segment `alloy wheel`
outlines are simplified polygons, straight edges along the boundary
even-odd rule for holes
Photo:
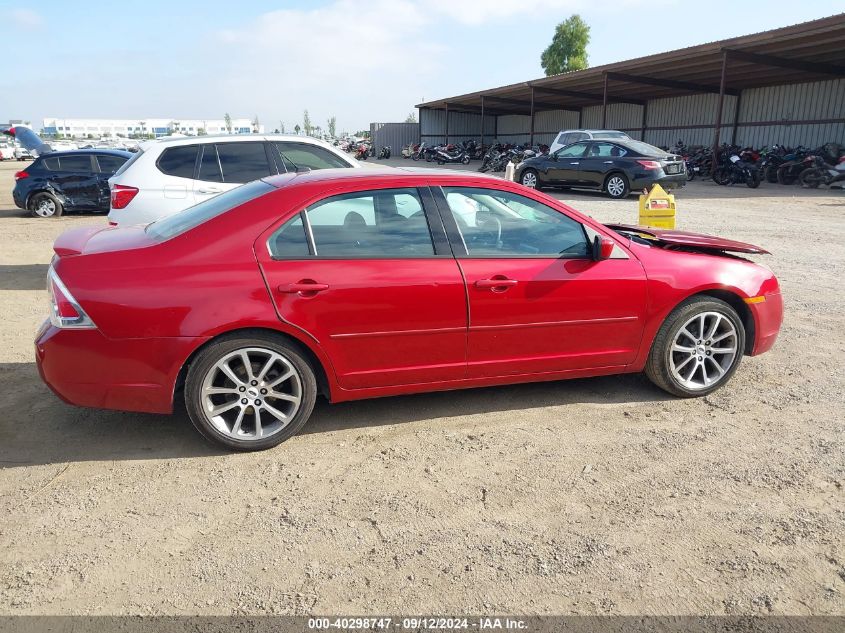
[[[290,360],[276,351],[259,347],[249,347],[228,353],[212,366],[205,375],[201,390],[201,409],[209,423],[224,435],[241,440],[259,440],[276,434],[287,426],[299,410],[303,395],[302,381],[298,372]]]
[[[607,185],[607,190],[610,195],[614,197],[620,197],[624,193],[625,189],[625,183],[623,179],[619,176],[613,176],[608,180]]]
[[[726,316],[717,312],[703,312],[688,319],[680,328],[675,336],[669,352],[670,370],[675,380],[684,387],[692,391],[710,389],[728,373],[738,354],[738,335],[733,322]]]
[[[529,171],[529,172],[524,173],[521,179],[523,185],[530,188],[536,188],[537,182],[537,177],[533,172]]]

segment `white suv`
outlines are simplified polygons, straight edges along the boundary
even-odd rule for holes
[[[244,183],[274,174],[295,171],[302,168],[314,169],[333,168],[360,168],[361,164],[324,142],[308,137],[288,135],[264,135],[250,134],[162,139],[141,144],[139,151],[110,178],[111,205],[108,220],[112,225],[146,224],[184,209]]]
[[[614,130],[561,130],[551,145],[549,152],[553,153],[562,147],[579,141],[593,139],[615,139],[630,140],[629,136],[623,132]]]

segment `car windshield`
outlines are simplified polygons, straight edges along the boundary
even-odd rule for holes
[[[207,221],[240,205],[272,191],[274,187],[262,181],[257,180],[232,189],[175,214],[156,221],[146,227],[145,232],[156,239],[165,240],[192,229]]]

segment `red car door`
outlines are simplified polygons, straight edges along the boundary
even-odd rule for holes
[[[469,378],[624,366],[635,359],[641,340],[646,299],[646,276],[640,263],[617,245],[611,260],[593,261],[589,246],[595,231],[558,210],[526,196],[495,189],[448,187],[434,191],[466,281],[469,305],[468,372]]]
[[[464,378],[466,370],[466,295],[462,276],[449,247],[433,201],[424,209],[422,199],[432,200],[428,189],[405,188],[373,190],[334,195],[315,203],[264,234],[256,245],[256,254],[280,318],[296,326],[318,341],[328,354],[341,387],[351,389],[429,382]],[[429,228],[429,215],[436,220],[434,236]]]

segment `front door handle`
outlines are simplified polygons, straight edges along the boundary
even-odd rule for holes
[[[581,163],[577,162],[570,162],[570,165],[578,165]]]
[[[278,287],[279,292],[286,293],[298,293],[312,296],[317,293],[328,289],[329,285],[327,284],[317,283],[310,280],[304,280],[296,283],[284,284]]]
[[[609,160],[608,161],[604,161],[604,164],[613,164],[613,161]]]
[[[475,283],[475,287],[479,289],[490,289],[497,292],[502,292],[518,284],[518,280],[510,279],[503,277],[495,278],[477,280]]]
[[[203,187],[198,189],[197,190],[198,193],[206,194],[215,193],[221,193],[222,191],[223,190],[215,187]]]

